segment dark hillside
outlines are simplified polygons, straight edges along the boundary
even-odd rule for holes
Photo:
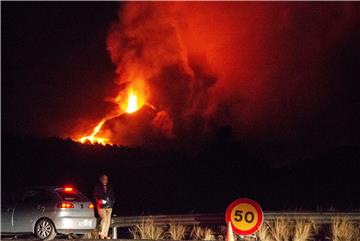
[[[108,173],[117,197],[116,213],[121,214],[161,213],[222,212],[228,203],[237,197],[244,196],[253,198],[259,201],[265,210],[277,210],[298,209],[313,210],[317,208],[358,209],[360,201],[359,177],[360,169],[360,148],[351,146],[318,148],[295,145],[280,146],[255,143],[242,143],[219,139],[220,140],[198,144],[188,151],[182,151],[177,148],[159,151],[134,148],[93,145],[84,145],[68,140],[53,138],[46,139],[2,137],[2,192],[21,187],[33,185],[56,185],[73,184],[89,196],[99,174],[103,172]]]

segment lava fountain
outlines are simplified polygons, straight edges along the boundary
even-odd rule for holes
[[[115,115],[111,115],[111,117],[103,118],[95,127],[90,135],[80,137],[75,141],[85,144],[98,144],[105,145],[107,144],[112,145],[110,139],[105,137],[99,136],[98,135],[103,126],[106,121],[126,113],[129,114],[133,113],[140,109],[145,103],[145,101],[143,97],[139,95],[139,93],[133,88],[129,88],[127,92],[127,99],[123,102],[123,97],[120,93],[115,99],[115,103],[118,104],[119,108]]]

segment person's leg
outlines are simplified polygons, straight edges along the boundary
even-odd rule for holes
[[[106,237],[105,234],[105,229],[107,216],[106,213],[106,209],[98,208],[98,213],[101,220],[100,225],[100,231],[99,235],[100,239],[104,239],[102,238]]]
[[[108,208],[107,210],[106,217],[106,224],[105,224],[106,226],[105,231],[106,229],[104,236],[107,237],[108,237],[108,232],[110,227],[111,221],[112,208]]]
[[[105,212],[104,224],[103,228],[103,232],[104,238],[106,238],[108,234],[108,227],[107,229],[108,223],[108,208],[106,208],[104,212]]]

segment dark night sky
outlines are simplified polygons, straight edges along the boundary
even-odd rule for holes
[[[67,119],[99,118],[104,110],[104,97],[109,95],[109,89],[112,85],[114,68],[106,51],[106,36],[112,21],[115,19],[119,4],[114,2],[100,3],[52,2],[20,3],[2,2],[2,84],[3,130],[11,134],[19,135],[48,136],[57,135],[71,126]]]
[[[257,183],[246,180],[248,185],[245,194],[258,196],[261,201],[268,202],[268,208],[285,208],[276,201],[287,195],[291,207],[306,207],[297,200],[306,200],[310,206],[334,202],[346,207],[346,197],[356,206],[360,196],[359,191],[353,189],[360,162],[360,30],[359,3],[345,4],[345,11],[351,9],[348,20],[338,23],[330,15],[317,19],[318,13],[309,11],[310,7],[302,4],[295,10],[292,20],[295,27],[282,30],[284,35],[272,34],[272,28],[276,28],[276,23],[267,28],[260,29],[259,37],[253,41],[263,47],[252,46],[252,36],[246,36],[250,51],[242,54],[248,58],[241,73],[249,78],[269,75],[271,80],[262,82],[257,86],[245,83],[245,98],[254,94],[254,103],[241,110],[241,118],[235,114],[228,116],[230,125],[218,125],[214,135],[194,147],[191,141],[196,135],[191,132],[179,142],[188,143],[189,152],[175,152],[152,154],[134,151],[114,150],[106,147],[87,147],[72,143],[40,139],[53,136],[65,138],[83,122],[91,126],[110,109],[104,98],[116,95],[115,68],[107,50],[106,40],[112,23],[116,21],[120,3],[111,2],[1,2],[1,53],[2,71],[1,75],[2,133],[2,173],[9,177],[16,174],[20,177],[13,185],[22,185],[42,181],[41,174],[34,179],[32,174],[37,174],[31,163],[44,164],[51,183],[59,183],[69,178],[86,190],[90,190],[87,180],[101,171],[95,160],[103,158],[112,177],[122,183],[133,180],[133,184],[126,187],[117,186],[130,198],[123,201],[125,205],[132,206],[133,213],[152,210],[161,211],[161,207],[178,200],[184,204],[178,210],[171,206],[170,211],[193,210],[191,205],[199,207],[204,197],[210,200],[207,211],[218,211],[230,200],[243,190],[237,183],[237,169],[248,170],[248,176],[258,167],[260,176]],[[232,103],[223,102],[216,116],[224,115],[241,106],[241,99],[235,89],[231,94],[235,99]],[[338,34],[343,26],[349,29],[337,40],[325,41],[330,47],[321,44],[326,30],[330,29],[329,37]],[[75,163],[73,170],[63,167],[64,175],[57,177],[57,162]],[[29,168],[34,172],[19,174],[17,170]],[[146,189],[143,197],[137,192],[136,188]],[[90,166],[87,173],[78,173],[85,166]],[[189,179],[198,177],[202,180],[195,184]],[[22,137],[41,138],[33,142]],[[272,190],[272,185],[282,186],[278,191]],[[272,12],[267,17],[276,12],[277,5],[273,5]],[[325,30],[318,26],[330,22]],[[301,183],[303,176],[309,176],[309,180]],[[151,193],[151,185],[157,186],[157,190]],[[292,182],[301,192],[293,191]],[[339,169],[339,176],[330,176]],[[170,182],[163,182],[162,174]],[[260,185],[264,189],[255,194]],[[259,66],[245,65],[258,62]],[[324,51],[319,58],[317,50]],[[278,71],[272,72],[271,65]],[[228,180],[234,181],[227,187]],[[332,195],[338,189],[339,195]],[[295,77],[289,82],[288,76]],[[125,174],[116,176],[118,171]],[[301,35],[308,32],[309,37]],[[336,10],[337,6],[329,3]],[[261,60],[253,59],[260,56]]]

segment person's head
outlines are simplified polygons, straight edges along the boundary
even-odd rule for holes
[[[102,174],[99,179],[101,184],[106,185],[108,184],[108,178],[106,174]]]

